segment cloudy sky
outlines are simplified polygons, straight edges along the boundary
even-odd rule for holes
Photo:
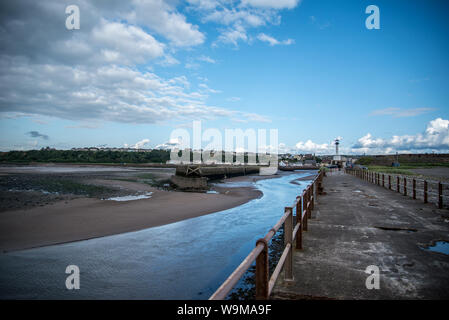
[[[176,128],[191,128],[193,120],[201,120],[203,128],[278,129],[282,149],[302,152],[331,153],[331,141],[338,136],[342,137],[341,148],[345,153],[449,152],[449,41],[448,1],[362,0],[337,1],[333,0],[133,0],[57,0],[35,1],[0,1],[0,150],[23,150],[49,146],[61,149],[86,146],[135,147],[153,147],[170,144],[170,134]],[[380,8],[380,30],[369,30],[365,28],[366,6],[374,4]],[[66,8],[76,4],[80,11],[80,30],[66,29]]]

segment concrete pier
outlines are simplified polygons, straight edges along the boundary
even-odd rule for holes
[[[443,240],[449,241],[449,210],[439,209],[433,204],[426,204],[346,174],[338,172],[325,178],[323,183],[326,194],[318,197],[318,201],[310,219],[308,231],[303,233],[303,250],[294,250],[293,261],[293,281],[285,281],[283,276],[279,276],[270,299],[449,299],[449,255],[423,249],[434,241]],[[365,273],[366,268],[371,265],[378,266],[380,270],[380,289],[367,289],[365,283],[369,274]]]

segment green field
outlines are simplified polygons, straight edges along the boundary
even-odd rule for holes
[[[410,170],[415,169],[427,168],[442,167],[449,167],[449,163],[404,163],[399,166],[400,167],[383,166],[373,165],[369,165],[367,166],[369,170],[376,172],[388,173],[392,174],[411,175],[416,175],[415,173]]]

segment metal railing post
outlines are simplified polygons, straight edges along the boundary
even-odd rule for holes
[[[403,182],[404,180],[404,195],[407,196],[407,180],[405,176]]]
[[[256,246],[260,243],[264,244],[264,248],[261,252],[256,259],[256,294],[255,296],[256,300],[268,300],[269,284],[269,274],[268,249],[268,245],[266,240],[262,238],[257,241]]]
[[[305,192],[303,197],[301,197],[302,201],[302,206],[301,215],[305,212],[303,219],[304,225],[303,229],[304,231],[308,231],[308,218],[307,201],[307,192]]]
[[[424,180],[424,203],[427,203],[428,201],[428,196],[427,191],[428,187],[427,182],[428,181]]]
[[[307,192],[307,208],[308,218],[311,219],[312,219],[312,196],[310,190],[310,185]]]
[[[397,177],[397,191],[399,194],[400,190],[400,179],[398,175]]]
[[[302,249],[302,234],[303,228],[302,209],[302,198],[300,195],[300,198],[296,206],[296,224],[300,223],[299,227],[298,232],[296,236],[296,249]]]
[[[314,184],[313,182],[310,188],[311,198],[311,210],[315,209],[314,208],[315,197],[314,194]]]
[[[382,174],[382,187],[386,186],[385,185],[385,182],[384,184],[385,180],[385,176],[386,175]]]
[[[389,181],[389,190],[391,190],[391,175],[388,175]]]
[[[416,179],[413,179],[412,183],[413,195],[413,199],[416,199]]]
[[[293,256],[292,252],[293,228],[293,208],[289,207],[286,207],[285,210],[290,212],[288,216],[284,222],[284,247],[290,244],[290,249],[287,255],[284,267],[284,279],[287,280],[293,280]]]
[[[442,187],[442,183],[440,182],[438,182],[438,208],[441,209],[443,208],[443,202]]]

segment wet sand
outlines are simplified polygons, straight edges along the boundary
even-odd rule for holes
[[[144,184],[120,181],[96,181],[102,184],[118,184],[137,191],[152,192],[151,198],[131,201],[121,202],[88,198],[79,198],[60,201],[44,206],[0,212],[0,249],[4,252],[76,241],[145,229],[228,209],[262,196],[261,192],[252,187],[231,187],[221,186],[214,189],[220,193],[216,194],[164,191]],[[277,176],[246,176],[227,179],[225,181],[236,182],[253,182],[261,179],[274,178]]]

